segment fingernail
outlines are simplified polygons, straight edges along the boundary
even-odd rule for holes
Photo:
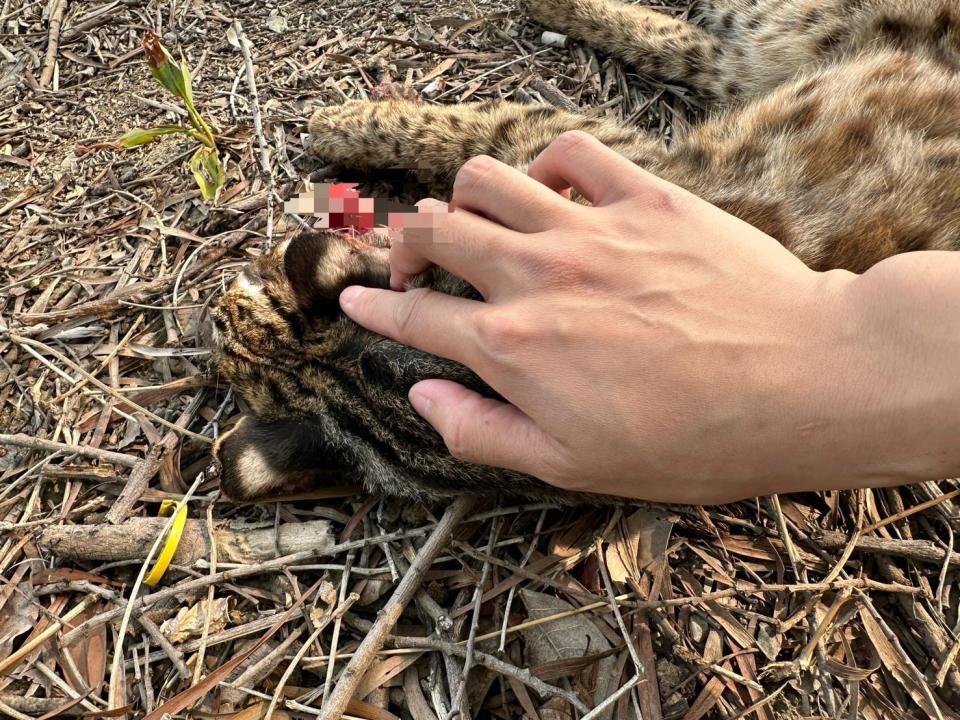
[[[340,305],[345,308],[356,302],[365,290],[365,288],[361,286],[349,286],[340,293]]]
[[[415,203],[419,210],[420,209],[426,212],[438,212],[442,208],[446,207],[448,203],[432,198],[425,198]]]
[[[416,385],[410,389],[408,396],[412,406],[421,416],[427,419],[433,402],[431,398],[419,387]]]

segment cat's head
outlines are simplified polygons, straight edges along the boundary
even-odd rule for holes
[[[251,498],[273,492],[288,492],[306,485],[315,470],[329,470],[329,454],[315,444],[323,432],[316,425],[325,413],[325,391],[337,382],[330,368],[337,358],[359,353],[367,334],[341,314],[338,298],[341,291],[352,283],[385,288],[389,280],[388,248],[379,235],[371,233],[359,236],[323,231],[302,233],[284,241],[243,269],[212,309],[215,346],[215,364],[219,377],[230,382],[252,411],[217,441],[213,454],[222,466],[222,488],[234,498]]]
[[[311,354],[315,345],[322,342],[325,331],[341,317],[338,299],[341,291],[352,283],[375,287],[387,287],[389,279],[388,246],[379,235],[371,233],[356,237],[331,231],[303,232],[283,241],[265,255],[247,265],[212,310],[218,365],[222,373],[233,376],[235,368],[250,364],[298,364]]]

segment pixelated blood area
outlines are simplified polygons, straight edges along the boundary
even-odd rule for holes
[[[380,233],[372,232],[381,228],[393,232],[415,231],[418,236],[433,229],[437,208],[433,205],[427,210],[386,198],[361,196],[356,183],[322,183],[286,202],[284,206],[285,212],[314,218],[310,225],[316,229],[342,230],[360,234],[353,240],[362,245],[378,247],[389,246],[389,238],[378,237]]]

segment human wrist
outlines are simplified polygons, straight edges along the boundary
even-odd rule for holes
[[[820,274],[821,300],[829,326],[821,352],[834,351],[824,358],[823,375],[816,401],[837,435],[827,442],[827,455],[837,463],[835,472],[824,466],[822,484],[826,487],[877,487],[954,476],[960,473],[960,443],[956,442],[960,419],[960,373],[956,370],[960,353],[960,310],[957,294],[960,280],[960,264],[955,263],[952,269],[937,266],[944,253],[917,253],[891,258],[860,275],[837,271]]]

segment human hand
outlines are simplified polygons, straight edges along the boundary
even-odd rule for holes
[[[486,398],[447,380],[425,380],[410,388],[410,402],[443,437],[452,455],[470,462],[513,468],[562,488],[668,502],[717,503],[775,492],[891,482],[903,468],[885,466],[872,439],[891,419],[872,404],[862,387],[870,349],[851,327],[848,288],[855,276],[844,272],[815,273],[767,235],[685,191],[647,173],[583,133],[564,133],[522,173],[485,156],[469,160],[457,175],[449,214],[440,214],[433,242],[395,242],[391,250],[392,287],[400,289],[408,278],[435,263],[470,282],[486,299],[481,303],[420,288],[404,292],[349,287],[340,295],[347,316],[373,331],[468,366],[510,403]],[[569,201],[569,187],[584,195],[591,207]]]

